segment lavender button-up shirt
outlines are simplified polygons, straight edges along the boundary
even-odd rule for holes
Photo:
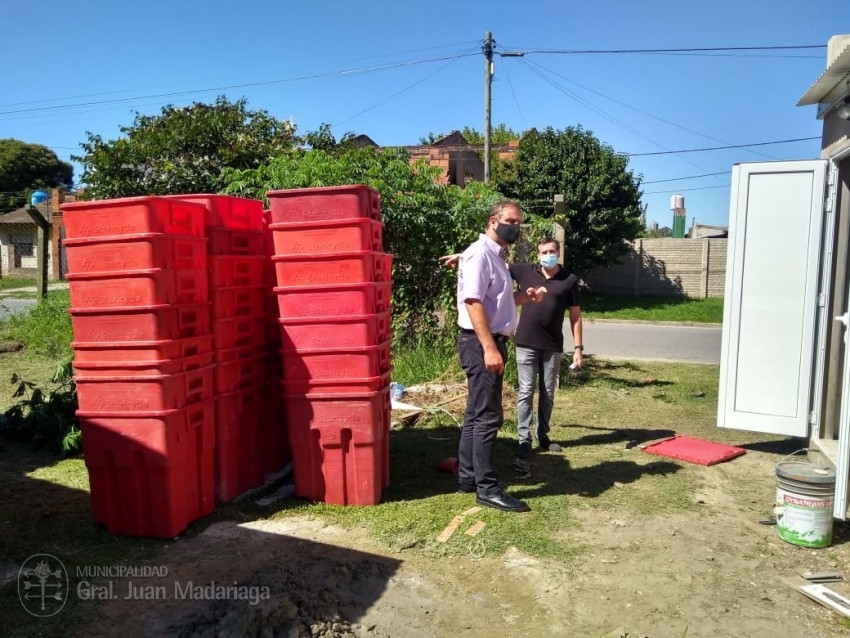
[[[464,329],[474,329],[465,304],[466,300],[476,300],[481,301],[488,319],[490,331],[495,334],[513,335],[517,324],[517,313],[514,297],[514,284],[507,266],[501,255],[501,248],[499,244],[482,233],[478,240],[469,246],[461,255],[458,266],[457,308],[459,326]]]

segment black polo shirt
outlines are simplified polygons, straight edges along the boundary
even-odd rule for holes
[[[580,306],[578,279],[575,274],[563,267],[558,270],[554,277],[547,279],[542,271],[542,266],[538,264],[511,264],[509,268],[512,277],[522,291],[530,287],[546,286],[547,292],[539,303],[528,302],[521,306],[520,317],[515,336],[516,346],[551,351],[563,352],[563,325],[568,307]]]

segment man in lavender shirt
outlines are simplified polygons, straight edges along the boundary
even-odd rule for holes
[[[505,201],[494,205],[490,210],[486,231],[462,253],[458,265],[457,305],[459,326],[458,347],[461,364],[467,376],[468,395],[459,448],[459,491],[476,493],[476,503],[505,511],[522,512],[530,509],[526,503],[510,495],[498,482],[495,466],[495,445],[498,431],[503,422],[502,392],[504,367],[507,356],[506,342],[515,331],[517,323],[516,306],[530,301],[539,302],[547,290],[543,287],[514,292],[514,284],[503,256],[504,250],[518,239],[520,231],[521,211],[518,204]]]

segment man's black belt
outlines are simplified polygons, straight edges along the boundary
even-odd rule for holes
[[[506,335],[499,333],[491,333],[494,340],[498,342],[507,342],[510,337]],[[473,335],[476,335],[475,331],[471,329],[465,329],[461,328],[461,333]]]

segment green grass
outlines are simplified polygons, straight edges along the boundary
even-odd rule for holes
[[[698,299],[691,299],[664,297],[625,297],[583,293],[581,299],[582,316],[589,319],[611,319],[664,322],[722,323],[723,311],[723,299],[716,298]]]
[[[69,345],[72,339],[72,327],[68,309],[71,303],[68,290],[49,291],[45,299],[35,304],[28,313],[10,316],[0,322],[0,338],[18,341],[24,344],[30,352],[54,358],[57,362],[69,360],[73,354]]]
[[[36,284],[36,279],[32,278],[24,278],[8,277],[6,278],[0,278],[0,291],[24,287],[35,286]]]

